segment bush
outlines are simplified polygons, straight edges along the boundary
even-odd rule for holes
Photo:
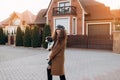
[[[16,39],[16,46],[23,46],[23,35],[22,31],[20,27],[17,28]]]
[[[29,27],[26,27],[26,28],[23,41],[23,45],[26,47],[31,47],[31,31]]]
[[[49,43],[45,42],[45,38],[48,36],[51,36],[51,32],[50,25],[45,25],[44,29],[43,30],[43,39],[42,44],[44,49],[45,48],[46,49],[48,44]]]
[[[37,25],[35,25],[33,30],[32,31],[32,47],[41,47],[41,42],[40,38],[39,29]]]
[[[0,28],[0,44],[3,44],[1,45],[5,44],[5,35],[2,28]]]

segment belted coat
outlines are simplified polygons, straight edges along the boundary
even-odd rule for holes
[[[57,41],[55,42],[53,47],[51,51],[51,53],[49,57],[52,63],[51,66],[51,74],[54,75],[64,75],[65,73],[64,68],[65,54],[64,54],[66,46],[66,39],[64,40],[60,43],[57,43]]]

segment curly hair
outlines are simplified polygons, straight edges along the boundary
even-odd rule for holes
[[[56,30],[55,31],[52,37],[55,42],[58,40],[59,44],[60,43],[66,39],[67,39],[66,31],[64,29],[60,29],[61,31],[59,35],[59,37]]]

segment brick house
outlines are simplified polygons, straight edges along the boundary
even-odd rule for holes
[[[45,26],[46,22],[46,17],[45,16],[47,9],[41,9],[38,13],[34,22],[34,24],[35,24],[42,28],[43,27]]]
[[[50,24],[52,32],[55,30],[55,26],[60,24],[61,25],[65,26],[65,28],[67,32],[67,34],[72,36],[73,37],[69,37],[68,42],[69,42],[69,46],[76,47],[96,48],[108,49],[112,49],[112,39],[113,23],[113,17],[112,19],[110,8],[101,3],[94,0],[51,0],[51,1],[47,10],[46,14],[47,24]],[[78,37],[75,37],[76,36]]]
[[[9,45],[14,44],[15,40],[15,37],[14,37],[16,33],[17,28],[19,25],[24,32],[26,26],[29,25],[34,22],[34,21],[36,17],[36,16],[31,13],[31,12],[27,10],[22,13],[14,12],[10,15],[11,16],[1,22],[2,26],[4,26],[4,30],[7,35],[8,33],[8,43]]]

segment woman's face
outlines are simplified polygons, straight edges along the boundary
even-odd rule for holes
[[[56,31],[58,35],[62,32],[60,31],[62,30],[58,29]]]

